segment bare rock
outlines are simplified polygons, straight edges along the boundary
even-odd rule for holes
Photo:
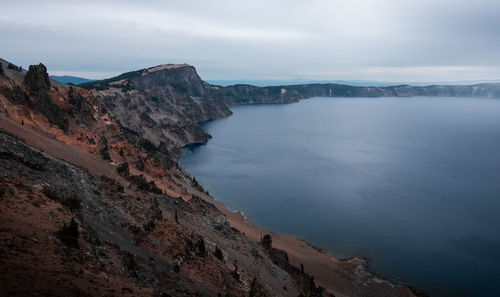
[[[37,93],[50,90],[50,82],[46,66],[41,63],[37,65],[30,65],[27,73],[24,79],[25,84],[30,91]]]

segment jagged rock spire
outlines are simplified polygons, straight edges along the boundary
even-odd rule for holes
[[[46,66],[41,63],[37,65],[30,65],[27,73],[23,81],[30,91],[37,93],[41,91],[46,91],[50,90],[50,82]]]

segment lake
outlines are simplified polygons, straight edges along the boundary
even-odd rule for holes
[[[415,97],[411,98],[314,98],[287,105],[258,105],[233,107],[233,116],[202,124],[203,128],[214,137],[206,144],[186,149],[180,161],[182,166],[199,181],[218,200],[225,202],[230,209],[242,211],[248,219],[260,226],[278,232],[294,235],[326,250],[337,257],[363,256],[369,258],[369,266],[379,275],[413,285],[433,296],[499,296],[500,267],[500,99]]]

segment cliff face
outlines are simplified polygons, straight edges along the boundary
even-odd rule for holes
[[[231,114],[227,104],[206,96],[204,83],[200,78],[193,67],[188,65],[163,65],[128,73],[108,80],[83,84],[82,86],[92,90],[102,110],[116,119],[129,134],[146,138],[159,147],[164,147],[175,157],[180,156],[180,148],[188,143],[208,141],[209,136],[198,126],[199,122],[220,118]]]

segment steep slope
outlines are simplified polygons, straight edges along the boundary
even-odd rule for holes
[[[30,296],[41,293],[50,296],[93,296],[116,295],[128,296],[214,296],[228,293],[232,296],[246,296],[251,289],[251,282],[255,276],[265,280],[272,291],[279,295],[285,295],[282,286],[288,285],[287,290],[297,295],[301,292],[299,280],[307,280],[307,276],[292,277],[272,262],[272,258],[263,247],[250,241],[242,234],[229,226],[226,219],[211,205],[201,199],[194,197],[189,202],[165,195],[145,192],[133,184],[126,187],[114,180],[104,176],[98,177],[88,173],[80,168],[50,157],[25,145],[22,140],[0,130],[0,199],[0,219],[3,227],[0,236],[2,251],[2,288],[15,296]],[[321,290],[305,288],[307,292],[316,292],[315,296],[321,296]],[[74,232],[66,229],[73,220],[76,225]],[[220,259],[214,253],[216,245],[222,252]]]
[[[92,90],[102,109],[114,117],[129,134],[140,135],[152,141],[155,145],[176,157],[180,155],[180,148],[189,143],[206,141],[208,137],[198,125],[199,122],[220,118],[232,114],[227,105],[223,103],[205,96],[205,84],[196,73],[194,67],[187,65],[164,65],[127,73],[111,79],[83,84],[81,86]]]
[[[2,60],[0,74],[0,240],[0,275],[1,291],[17,296],[47,295],[52,296],[215,296],[219,295],[249,296],[332,296],[307,274],[309,267],[318,266],[318,281],[338,296],[416,296],[409,288],[382,280],[367,271],[362,260],[339,261],[292,237],[272,233],[273,244],[258,238],[267,232],[254,226],[212,199],[198,183],[175,165],[183,145],[209,139],[197,123],[231,114],[228,105],[237,104],[236,98],[246,91],[263,97],[248,97],[247,102],[294,102],[281,89],[271,97],[263,91],[244,86],[226,97],[214,97],[214,90],[221,90],[202,82],[193,67],[186,65],[164,65],[132,72],[107,80],[86,85],[91,91],[49,80],[44,64],[31,66],[27,72]],[[300,263],[304,264],[306,271],[299,270]]]

